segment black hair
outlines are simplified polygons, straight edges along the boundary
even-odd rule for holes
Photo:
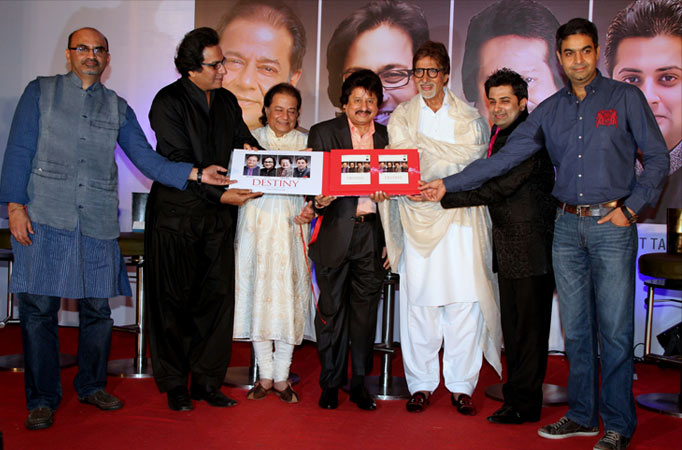
[[[508,85],[512,87],[514,95],[517,97],[518,101],[528,98],[528,85],[521,75],[510,69],[506,68],[503,68],[498,70],[488,77],[484,84],[486,96],[489,96],[490,88],[495,87]]]
[[[561,53],[561,47],[562,43],[568,36],[580,34],[586,35],[590,37],[593,43],[595,50],[598,46],[598,34],[596,26],[588,20],[583,18],[574,18],[559,27],[556,33],[556,48],[559,53]]]
[[[276,94],[281,94],[288,95],[296,99],[297,103],[297,113],[300,113],[302,102],[302,98],[299,90],[289,83],[279,83],[268,90],[264,97],[262,112],[260,119],[259,119],[264,127],[267,123],[267,117],[264,109],[271,106],[273,99]],[[295,126],[296,127],[300,126],[297,118]]]
[[[605,61],[609,75],[613,76],[613,70],[616,64],[616,56],[619,44],[623,39],[633,37],[653,38],[659,35],[676,36],[682,38],[682,2],[678,0],[638,0],[630,4],[616,15],[609,26],[606,38]]]
[[[204,58],[203,51],[207,47],[217,46],[219,42],[218,35],[212,28],[204,27],[192,30],[186,34],[178,47],[176,56],[174,62],[179,73],[184,77],[188,76],[190,71],[200,72],[203,70],[202,63]]]
[[[362,88],[369,93],[373,93],[377,99],[377,106],[383,102],[383,89],[381,80],[377,74],[370,70],[364,69],[353,73],[344,81],[341,90],[341,95],[339,99],[341,105],[344,106],[348,103],[349,98],[353,90],[358,87]]]

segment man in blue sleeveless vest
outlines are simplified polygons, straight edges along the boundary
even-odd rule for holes
[[[68,74],[38,78],[27,85],[16,109],[8,140],[0,183],[0,203],[8,204],[9,221],[15,264],[9,289],[18,296],[25,364],[25,390],[29,415],[25,425],[32,430],[50,427],[62,396],[59,366],[59,345],[57,331],[57,315],[61,297],[79,299],[79,329],[78,372],[73,383],[80,401],[108,411],[123,407],[121,400],[106,392],[106,366],[110,348],[112,325],[108,297],[132,294],[118,243],[118,178],[114,155],[117,142],[131,160],[147,177],[184,190],[188,180],[223,185],[229,184],[229,179],[219,174],[224,168],[215,165],[197,169],[192,164],[171,162],[154,152],[147,142],[133,111],[121,97],[101,84],[100,79],[109,62],[108,40],[94,28],[82,28],[70,34],[65,56],[72,69]]]

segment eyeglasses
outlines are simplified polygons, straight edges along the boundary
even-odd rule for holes
[[[75,51],[81,55],[87,55],[92,51],[95,56],[103,56],[107,54],[108,50],[101,46],[96,47],[92,48],[88,46],[84,45],[79,45],[75,47],[68,47],[69,50]]]
[[[425,72],[428,76],[428,78],[432,78],[432,79],[437,77],[439,73],[444,72],[444,69],[436,68],[416,68],[412,70],[412,74],[413,74],[415,78],[420,78],[424,77]]]
[[[402,87],[408,84],[410,80],[411,71],[407,69],[388,69],[377,73],[382,83],[382,87],[388,90]],[[352,69],[343,73],[342,79],[344,81],[353,73],[360,69]]]
[[[211,63],[201,63],[202,65],[210,67],[215,70],[219,69],[221,67],[225,68],[225,63],[226,59],[224,57],[222,60],[217,62]]]

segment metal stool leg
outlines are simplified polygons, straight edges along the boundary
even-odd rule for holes
[[[249,389],[254,386],[254,385],[258,379],[257,372],[254,349],[251,345],[251,350],[250,363],[248,367],[240,366],[242,367],[228,367],[223,384],[233,387],[245,389]]]
[[[399,275],[389,272],[384,280],[383,291],[382,334],[382,342],[374,347],[376,350],[381,352],[381,372],[380,376],[373,376],[365,377],[365,384],[370,394],[375,398],[383,400],[391,400],[406,399],[410,397],[409,391],[404,377],[392,376],[392,360],[395,350],[393,346],[393,340],[394,326],[393,321],[395,305],[395,294],[396,286],[399,282]]]
[[[143,266],[144,260],[142,256],[132,259],[136,266],[136,294],[137,298],[136,311],[136,323],[131,326],[127,326],[113,327],[118,331],[136,332],[136,353],[134,358],[122,359],[109,361],[107,368],[108,375],[124,378],[148,378],[154,376],[150,359],[145,356],[146,342],[145,312],[143,282]]]
[[[0,371],[23,372],[25,367],[23,354],[12,354],[8,355],[0,356]],[[7,291],[7,315],[0,323],[0,329],[5,327],[8,324],[19,324],[20,320],[13,318],[13,302],[14,296],[9,290],[9,285],[11,277],[13,263],[11,256],[8,260]],[[60,368],[64,369],[77,365],[77,357],[74,355],[60,353],[59,358]]]
[[[636,401],[642,408],[662,414],[669,415],[682,418],[682,372],[680,375],[680,393],[657,393],[641,394],[636,397]],[[651,353],[652,324],[653,318],[654,294],[654,285],[648,285],[646,320],[644,347],[644,354],[645,356]]]

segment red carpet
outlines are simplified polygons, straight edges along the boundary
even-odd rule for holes
[[[486,387],[498,381],[493,369],[484,364],[474,399],[480,413],[474,417],[460,416],[451,405],[446,390],[441,386],[433,396],[431,406],[422,414],[407,414],[403,401],[378,401],[377,412],[361,411],[341,392],[339,409],[331,411],[321,410],[317,405],[320,389],[317,382],[319,368],[315,346],[307,343],[295,351],[293,370],[301,376],[301,382],[294,387],[303,400],[297,405],[286,405],[273,395],[261,401],[246,401],[244,389],[223,388],[226,394],[239,400],[239,406],[225,409],[213,408],[202,402],[190,413],[173,412],[167,408],[165,395],[159,395],[152,379],[109,379],[108,390],[125,400],[125,407],[119,411],[103,412],[78,402],[72,384],[77,368],[62,370],[63,401],[56,415],[55,424],[48,430],[28,431],[23,427],[26,416],[22,373],[0,372],[0,430],[4,435],[4,449],[224,449],[228,448],[297,449],[399,448],[510,449],[591,449],[598,437],[583,437],[554,441],[541,438],[535,433],[540,424],[504,426],[490,424],[484,419],[501,405],[483,395]],[[682,419],[652,413],[638,407],[638,426],[630,449],[682,449]],[[680,373],[650,365],[636,364],[635,395],[650,392],[678,392]],[[0,330],[0,355],[21,352],[20,334],[17,325]],[[126,358],[133,356],[134,336],[115,332],[111,359]],[[567,364],[563,357],[551,356],[546,382],[566,385]],[[60,329],[62,352],[75,353],[77,329]],[[248,365],[249,344],[234,344],[232,366]],[[541,425],[560,419],[566,410],[566,406],[544,408]],[[399,357],[394,359],[394,375],[402,375],[402,365]]]

